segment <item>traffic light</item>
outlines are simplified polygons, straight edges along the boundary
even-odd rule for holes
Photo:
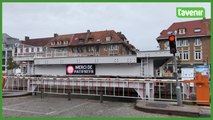
[[[170,53],[175,54],[176,52],[176,46],[175,35],[170,35],[169,38],[169,43],[170,49]]]

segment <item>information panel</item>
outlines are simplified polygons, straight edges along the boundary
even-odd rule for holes
[[[71,65],[72,64],[66,66],[66,74],[69,75],[95,75],[95,65],[93,64],[77,64]]]

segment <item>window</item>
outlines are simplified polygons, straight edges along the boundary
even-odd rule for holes
[[[196,46],[200,46],[201,44],[201,39],[195,39],[194,42],[195,47]]]
[[[75,53],[77,50],[77,48],[75,47],[72,48],[72,53]]]
[[[181,47],[182,45],[182,40],[177,40],[176,45],[177,43],[177,47]]]
[[[118,50],[118,46],[116,45],[110,45],[109,48],[110,51],[117,50]]]
[[[83,53],[83,48],[81,47],[77,47],[77,52],[79,53]]]
[[[23,49],[21,47],[20,52],[21,53],[23,53]]]
[[[34,52],[34,48],[31,48],[31,52]]]
[[[107,51],[108,50],[106,44],[104,47],[104,51]]]
[[[109,45],[109,55],[111,56],[118,55],[118,45]]]
[[[26,48],[26,52],[29,52],[29,48]]]
[[[41,49],[37,48],[37,52],[40,52],[40,50]]]
[[[181,34],[185,34],[186,30],[185,28],[182,28],[178,30],[178,33]]]
[[[8,59],[10,57],[12,57],[12,51],[8,51],[7,54]]]
[[[197,60],[201,60],[202,59],[202,55],[200,50],[196,50],[194,54],[194,59]]]
[[[182,60],[182,54],[183,56],[182,51],[180,51],[179,56],[180,60]]]
[[[41,50],[38,51],[42,52],[43,50],[43,48],[42,47],[38,48]]]
[[[111,37],[109,36],[107,37],[106,38],[107,43],[108,42],[111,41]]]
[[[61,45],[61,41],[59,41],[58,40],[57,45]]]
[[[87,52],[93,52],[94,50],[94,46],[89,46],[85,49],[87,49]]]
[[[169,41],[166,41],[164,44],[164,50],[169,50]]]
[[[194,32],[197,33],[201,32],[201,29],[200,28],[196,28],[195,27]]]
[[[182,46],[188,46],[189,45],[188,40],[182,40]]]
[[[99,46],[95,46],[96,52],[99,52]]]
[[[2,62],[3,65],[5,65],[5,59],[3,59]]]
[[[189,58],[189,52],[187,51],[183,51],[182,56],[183,61],[184,60],[188,60]]]

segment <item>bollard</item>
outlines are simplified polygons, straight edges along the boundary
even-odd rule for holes
[[[100,95],[100,103],[103,103],[103,92],[101,90]]]
[[[44,92],[42,88],[41,93],[41,99],[45,98],[44,97]]]
[[[72,100],[71,99],[71,92],[69,90],[68,95],[68,101]]]

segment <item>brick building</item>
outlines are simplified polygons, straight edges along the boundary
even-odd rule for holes
[[[211,36],[210,27],[210,23],[211,19],[202,19],[200,20],[189,21],[183,22],[176,22],[171,25],[168,29],[164,30],[161,32],[159,37],[157,37],[157,42],[159,43],[160,49],[161,50],[169,50],[169,47],[168,36],[172,33],[176,32],[177,39],[176,44],[177,49],[179,54],[178,59],[179,67],[193,67],[194,65],[198,65],[209,64],[210,62],[210,42]],[[168,61],[168,62],[172,63],[169,61]]]
[[[54,37],[45,38],[31,39],[29,37],[25,37],[25,41],[22,42],[22,46],[18,48],[17,53],[18,55],[25,54],[35,54],[35,52],[39,52],[37,55],[41,53],[50,55],[53,52],[62,52],[66,54],[66,56],[110,56],[129,55],[136,54],[136,50],[134,46],[131,44],[129,42],[124,35],[120,32],[116,32],[113,30],[91,32],[88,30],[87,32],[83,33],[77,33],[73,34],[63,35],[54,34]]]
[[[113,30],[98,31],[92,32],[89,30],[85,31],[87,32],[82,33],[78,33],[63,35],[54,34],[54,36],[53,37],[32,39],[27,36],[26,36],[24,41],[21,42],[17,48],[15,55],[15,60],[21,62],[20,66],[22,70],[23,73],[26,74],[30,75],[34,73],[34,59],[37,58],[45,58],[66,57],[73,57],[94,56],[119,56],[132,55],[136,55],[136,51],[139,51],[131,44],[130,44],[126,37],[120,32],[116,32]]]

